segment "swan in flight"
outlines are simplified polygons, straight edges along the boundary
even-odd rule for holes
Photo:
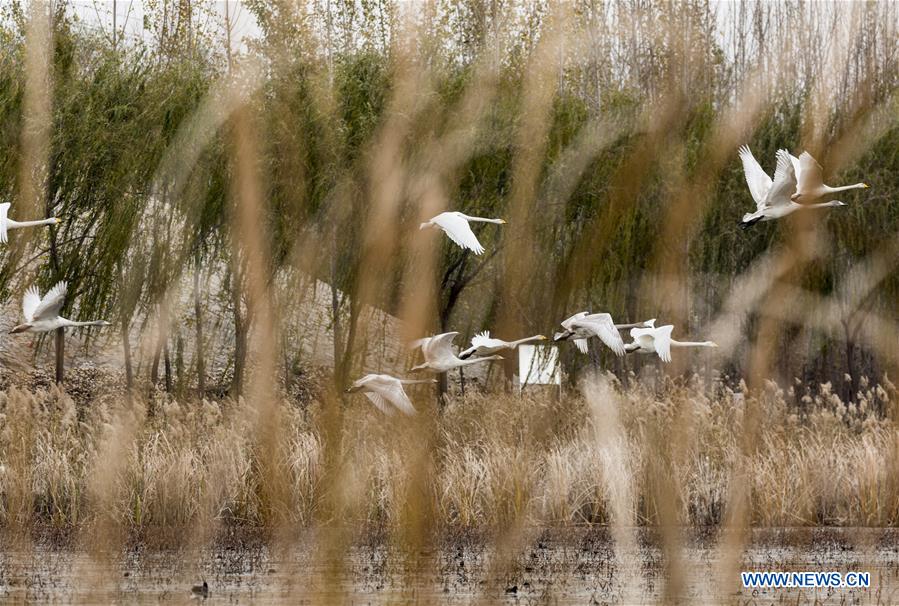
[[[827,195],[854,189],[868,189],[869,185],[862,183],[838,187],[831,187],[823,183],[823,177],[822,168],[810,153],[804,151],[799,158],[789,155],[798,182],[797,191],[791,195],[791,200],[800,204],[808,203]]]
[[[506,341],[491,337],[489,331],[484,331],[474,336],[471,341],[471,347],[460,353],[459,358],[463,360],[467,359],[473,355],[484,356],[495,354],[504,349],[514,349],[523,344],[538,341],[542,341],[548,339],[543,335],[537,335],[513,341]]]
[[[28,332],[34,333],[51,331],[63,327],[110,326],[109,322],[103,320],[82,322],[72,321],[58,315],[64,303],[67,286],[66,282],[62,281],[54,286],[42,299],[36,286],[31,286],[26,292],[23,299],[23,313],[26,323],[15,326],[9,334]]]
[[[429,370],[436,373],[443,373],[459,367],[490,360],[502,360],[502,356],[494,355],[484,357],[461,359],[455,355],[452,349],[452,341],[459,332],[448,332],[416,341],[413,345],[421,348],[425,362],[412,368],[410,371],[423,370]]]
[[[840,200],[814,204],[797,204],[790,199],[796,191],[797,184],[794,166],[787,151],[782,149],[777,151],[777,165],[773,181],[764,171],[755,159],[748,147],[744,145],[739,150],[748,187],[757,207],[756,212],[745,214],[739,224],[743,230],[758,222],[779,219],[799,210],[836,206],[846,206]]]
[[[387,415],[394,415],[394,410],[388,403],[406,415],[415,415],[416,411],[410,399],[404,390],[403,385],[408,384],[435,383],[435,379],[415,380],[400,379],[386,374],[368,374],[354,382],[345,392],[349,393],[362,392],[381,412]]]
[[[8,213],[12,203],[2,203],[0,206],[0,243],[8,243],[8,230],[35,226],[54,225],[60,223],[60,219],[54,217],[46,219],[40,220],[18,222],[8,218]]]
[[[462,213],[453,211],[441,213],[426,222],[420,224],[420,229],[431,228],[438,228],[443,230],[451,240],[464,249],[472,250],[476,255],[482,254],[485,250],[471,229],[469,222],[483,222],[501,224],[507,223],[502,219],[493,219],[469,216]]]
[[[561,322],[562,327],[566,330],[555,334],[553,340],[557,342],[564,340],[573,339],[579,351],[584,354],[588,353],[588,339],[594,336],[599,337],[601,341],[620,356],[625,354],[625,345],[618,331],[627,328],[643,327],[647,323],[625,324],[615,324],[610,314],[606,313],[591,314],[584,310],[572,316]]]
[[[671,361],[671,347],[703,347],[718,348],[717,344],[711,341],[698,342],[678,341],[671,338],[673,325],[667,325],[659,327],[654,327],[654,319],[646,322],[648,328],[635,328],[630,331],[633,342],[626,345],[625,348],[628,353],[635,352],[650,354],[655,352],[662,361],[667,363]]]

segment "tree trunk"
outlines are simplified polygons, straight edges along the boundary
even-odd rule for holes
[[[175,365],[174,371],[175,381],[175,392],[179,395],[183,393],[185,380],[184,375],[184,340],[179,330],[176,340]]]
[[[197,389],[202,398],[206,391],[205,376],[204,340],[203,339],[203,321],[200,291],[200,276],[199,257],[197,257],[195,266],[194,279],[194,305],[196,328],[196,351],[197,377]]]
[[[437,375],[437,401],[439,410],[442,410],[446,404],[448,396],[448,374],[445,372]]]
[[[130,319],[124,298],[120,298],[121,306],[121,323],[120,327],[123,349],[123,355],[125,368],[126,384],[127,391],[131,392],[133,388],[133,373],[130,342]],[[117,265],[118,272],[119,292],[121,293],[125,292],[124,276],[121,260]]]
[[[65,334],[64,328],[61,327],[56,330],[56,357],[55,380],[57,384],[62,384],[64,380],[65,350],[65,346],[64,342]]]
[[[173,393],[172,369],[169,346],[167,340],[163,349],[164,367],[165,389],[167,393]]]
[[[337,249],[336,243],[331,252],[331,261],[330,274],[331,282],[330,286],[331,290],[331,310],[333,345],[333,358],[335,389],[338,393],[342,393],[343,389],[341,374],[339,367],[343,358],[343,353],[341,345],[342,341],[342,334],[340,319],[340,302],[337,289]]]
[[[163,352],[163,348],[167,350],[168,336],[169,310],[166,301],[158,304],[158,322],[156,340],[151,368],[151,394],[155,389],[159,379],[159,364]]]
[[[855,365],[855,351],[856,349],[853,334],[850,328],[850,324],[851,320],[845,320],[843,324],[845,344],[846,368],[846,372],[849,376],[849,381],[844,381],[843,398],[844,402],[848,404],[854,398],[857,391],[857,378],[858,372]]]
[[[151,385],[151,392],[154,390],[159,378],[159,365],[163,344],[163,339],[159,336],[154,347],[154,352],[151,367],[150,377]]]
[[[133,389],[133,372],[130,346],[129,323],[128,319],[123,315],[121,322],[121,335],[122,339],[124,360],[126,380],[126,387],[129,392]]]
[[[235,276],[234,284],[232,284],[232,302],[234,309],[233,314],[234,318],[235,340],[234,374],[232,382],[231,393],[232,397],[237,398],[243,393],[245,364],[246,360],[247,332],[246,323],[241,308],[241,302],[240,289],[241,281],[238,276]]]
[[[513,391],[514,376],[517,369],[517,361],[514,356],[505,356],[501,363],[502,365],[504,376],[504,389],[506,393],[512,393]]]

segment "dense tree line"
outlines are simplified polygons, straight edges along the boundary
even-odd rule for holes
[[[556,3],[473,0],[432,2],[410,15],[402,5],[379,2],[255,0],[247,3],[262,31],[245,52],[233,52],[231,23],[198,18],[221,15],[204,3],[163,0],[148,14],[142,39],[130,39],[83,21],[63,3],[10,4],[0,28],[0,196],[27,210],[28,183],[37,183],[39,213],[65,219],[59,227],[7,248],[0,275],[3,297],[18,297],[29,284],[68,280],[70,314],[115,317],[123,338],[129,385],[139,372],[176,390],[171,364],[189,365],[201,379],[179,387],[205,387],[204,313],[227,315],[233,325],[231,390],[242,391],[253,331],[273,313],[277,348],[288,361],[294,354],[288,330],[278,324],[316,278],[333,286],[330,319],[337,386],[359,369],[367,343],[362,316],[369,305],[404,318],[409,335],[452,328],[468,335],[488,325],[505,334],[545,332],[573,311],[592,307],[625,319],[666,318],[687,334],[710,327],[740,279],[769,252],[806,237],[825,244],[826,251],[780,279],[843,305],[842,331],[818,330],[801,321],[784,321],[775,333],[776,379],[836,380],[850,396],[862,374],[877,377],[896,368],[896,357],[869,347],[858,327],[872,313],[896,326],[899,273],[890,271],[859,299],[845,285],[861,261],[890,250],[899,232],[898,10],[888,2],[825,8],[805,3],[647,3],[630,0]],[[838,180],[871,182],[870,195],[852,197],[845,209],[807,221],[740,231],[735,222],[751,205],[735,149],[746,141],[770,172],[777,148],[810,149]],[[488,253],[478,257],[418,232],[417,223],[445,207],[509,220],[507,227],[479,232]],[[46,124],[28,125],[37,108],[28,91],[41,79],[27,53],[40,33],[36,18],[48,18],[46,76],[49,99]],[[193,332],[172,327],[181,290],[192,289]],[[747,347],[737,347],[723,365],[734,379],[751,372]],[[263,247],[255,249],[245,213],[255,190]],[[148,350],[127,341],[135,321],[157,327]],[[741,319],[748,346],[761,338],[759,313]],[[29,128],[44,128],[46,145],[29,152]],[[593,362],[622,372],[625,364],[594,351]],[[192,360],[183,361],[184,340],[194,341]],[[585,364],[565,351],[566,365]],[[260,312],[260,292],[273,303]]]

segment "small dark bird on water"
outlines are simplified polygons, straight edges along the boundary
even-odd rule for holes
[[[209,594],[209,590],[207,582],[206,583],[205,579],[202,585],[194,585],[191,589],[191,593],[196,596],[206,598]]]

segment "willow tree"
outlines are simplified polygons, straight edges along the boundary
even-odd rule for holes
[[[61,12],[53,22],[52,91],[52,122],[46,190],[46,212],[63,219],[59,227],[50,233],[49,265],[34,266],[38,282],[44,287],[63,279],[70,285],[63,313],[75,316],[120,317],[127,348],[128,317],[136,311],[149,283],[144,272],[152,267],[132,262],[144,239],[154,171],[180,120],[190,112],[207,81],[206,66],[194,57],[176,64],[153,61],[152,52],[141,46],[113,45],[106,37],[75,25]],[[21,123],[16,104],[2,105],[9,116],[6,129]],[[57,380],[62,380],[63,357],[60,339],[57,358]],[[4,78],[21,78],[8,72],[17,68],[4,62]],[[2,276],[6,286],[13,274],[8,264]]]

